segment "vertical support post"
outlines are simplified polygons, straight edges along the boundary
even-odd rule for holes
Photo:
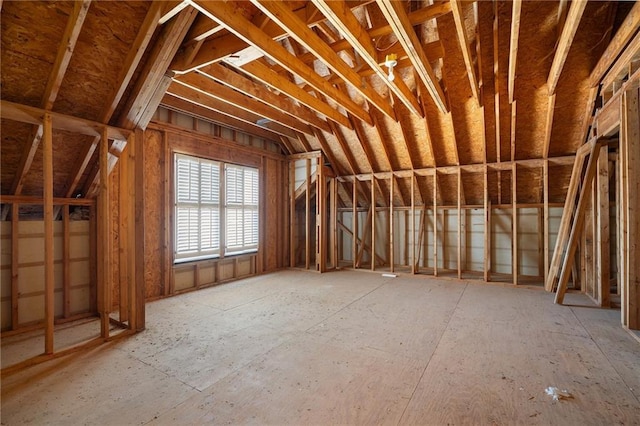
[[[547,283],[549,272],[549,249],[550,251],[549,242],[549,232],[550,234],[549,225],[550,218],[549,211],[549,164],[547,159],[545,159],[543,165],[543,240],[544,250],[543,248],[544,282]]]
[[[544,278],[544,226],[544,208],[537,208],[537,216],[536,214],[537,222],[537,233],[538,259],[538,276]]]
[[[109,142],[106,128],[103,128],[100,142],[99,151],[100,185],[98,199],[98,310],[100,315],[101,333],[101,337],[105,338],[109,338],[109,320],[111,293],[111,282],[110,277],[111,265],[110,248],[111,244],[110,221],[110,209],[108,173],[108,154]]]
[[[462,279],[462,221],[461,212],[462,214],[461,205],[461,171],[458,167],[457,178],[457,269],[458,279]]]
[[[610,227],[609,212],[609,169],[608,146],[604,145],[601,149],[600,155],[598,161],[597,186],[597,219],[596,242],[595,247],[597,255],[597,278],[596,283],[599,287],[599,297],[598,301],[601,307],[610,307],[610,237],[609,233]]]
[[[426,224],[426,216],[427,218],[426,209],[426,203],[420,210],[419,223],[418,239],[416,244],[417,250],[416,258],[414,262],[415,273],[419,273],[420,261],[422,258],[422,253],[423,249],[426,244],[425,242]],[[426,267],[427,265],[426,252],[425,248],[425,257],[424,261]],[[415,254],[416,249],[414,249]]]
[[[289,232],[290,242],[289,246],[290,267],[295,267],[296,240],[296,219],[295,206],[296,202],[295,195],[295,161],[290,161],[289,164],[289,202],[289,217],[290,215]]]
[[[327,248],[327,241],[328,237],[327,226],[327,192],[326,194],[327,185],[323,162],[322,155],[319,155],[316,160],[316,220],[316,269],[321,272],[326,272]]]
[[[338,269],[338,227],[337,214],[338,216],[337,205],[338,191],[337,178],[333,177],[330,181],[330,212],[331,222],[330,229],[331,227],[330,256],[330,261],[333,269]]]
[[[640,244],[638,240],[640,233],[640,225],[637,219],[640,208],[640,155],[640,123],[639,90],[637,86],[624,92],[623,117],[623,125],[621,150],[624,151],[624,156],[622,180],[624,205],[622,205],[623,214],[621,226],[623,227],[624,249],[620,254],[624,257],[623,282],[623,322],[629,329],[640,330],[640,272],[638,266],[640,262]]]
[[[353,268],[356,269],[357,267],[357,260],[358,246],[357,244],[359,227],[358,226],[358,213],[357,208],[358,204],[356,186],[358,178],[354,177],[352,191],[352,225],[353,231],[352,246]]]
[[[438,275],[438,261],[437,238],[438,219],[437,198],[437,172],[438,171],[434,170],[433,181],[433,264],[433,274],[436,278]]]
[[[491,255],[491,210],[488,186],[488,169],[485,164],[484,171],[484,215],[485,215],[484,232],[484,282],[490,282]]]
[[[406,225],[410,231],[410,235],[409,239],[410,243],[410,257],[411,273],[414,274],[416,273],[416,261],[415,238],[415,185],[416,177],[412,171],[411,180],[411,195],[410,220],[408,224]]]
[[[305,196],[305,269],[309,270],[310,266],[311,234],[311,212],[310,207],[311,199],[310,201],[311,181],[311,159],[307,158],[306,161],[306,179],[305,183],[306,187]],[[318,194],[316,194],[317,199]]]
[[[134,170],[135,223],[135,241],[133,242],[135,249],[135,283],[133,287],[133,293],[129,301],[134,308],[134,315],[130,314],[130,325],[132,320],[136,331],[141,331],[145,329],[145,249],[145,203],[144,154],[144,130],[137,128],[135,131],[134,144],[135,148],[134,152],[135,166]]]
[[[166,131],[162,131],[163,151],[163,155],[164,175],[163,180],[164,194],[163,205],[164,209],[163,232],[163,258],[164,262],[163,273],[163,290],[166,297],[174,292],[171,286],[171,277],[173,273],[172,266],[172,252],[173,254],[171,230],[173,229],[172,224],[173,212],[172,199],[173,189],[171,186],[172,179],[171,178],[173,167],[173,160]],[[194,123],[197,127],[198,120],[194,118]]]
[[[11,320],[12,330],[17,330],[19,323],[18,301],[19,291],[19,203],[14,203],[11,207],[11,251],[12,255],[11,268]]]
[[[63,226],[63,252],[62,256],[63,262],[63,314],[64,318],[68,318],[70,315],[70,292],[71,294],[70,272],[70,209],[69,205],[64,205],[62,210]]]
[[[130,224],[131,219],[129,215],[130,209],[130,199],[129,194],[130,180],[129,155],[130,147],[129,140],[118,163],[119,171],[119,186],[120,190],[119,211],[119,221],[118,225],[119,229],[119,286],[120,290],[119,309],[119,318],[121,322],[125,322],[129,320],[129,287],[131,283],[128,261],[130,254],[129,242]],[[166,272],[168,274],[170,270]]]
[[[255,273],[259,274],[264,272],[267,263],[265,246],[266,234],[265,220],[267,216],[266,199],[267,189],[266,191],[267,171],[265,157],[261,155],[260,162],[260,166],[258,172],[259,180],[258,184],[259,190],[259,200],[258,213],[259,217],[258,224],[258,252],[255,258]],[[277,227],[277,225],[272,223],[271,225]]]
[[[376,211],[376,203],[375,194],[376,196],[375,185],[376,184],[374,175],[372,172],[371,177],[371,209],[370,207],[371,215],[371,270],[375,272],[376,252],[376,247],[375,242],[376,240],[375,235]]]
[[[54,350],[54,289],[55,285],[54,266],[54,253],[53,182],[53,160],[52,117],[47,112],[44,116],[43,139],[42,137],[43,147],[44,203],[44,225],[45,233],[44,237],[45,247],[45,299],[45,343],[44,354],[52,354]]]
[[[513,281],[513,285],[518,285],[519,260],[518,251],[518,223],[517,200],[517,178],[516,174],[517,170],[517,166],[515,161],[512,166],[512,241],[512,259]]]
[[[389,210],[389,258],[390,272],[394,273],[394,265],[395,261],[394,256],[394,211],[393,207],[394,195],[394,178],[393,173],[391,173],[390,182]]]

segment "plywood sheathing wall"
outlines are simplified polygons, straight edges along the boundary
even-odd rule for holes
[[[150,2],[94,2],[90,3],[57,95],[53,100],[52,111],[100,122],[108,122],[117,117],[131,91],[127,87],[113,114],[106,114],[109,101],[120,85],[121,68],[150,6]],[[28,2],[13,1],[2,4],[2,32],[1,67],[2,100],[42,108],[46,89],[59,49],[64,48],[61,41],[74,7],[74,2]],[[87,146],[93,141],[93,137],[54,130],[53,138],[54,162],[54,196],[66,197],[70,175],[83,159]],[[11,187],[19,171],[20,160],[34,139],[36,126],[6,120],[2,120],[2,158],[1,185],[3,194],[12,194]],[[42,196],[42,151],[39,147],[25,176],[22,194]],[[97,152],[95,152],[71,196],[82,193],[93,168],[97,166]],[[135,82],[138,70],[129,83]]]
[[[282,220],[286,196],[287,184],[284,180],[286,164],[283,156],[256,149],[244,148],[233,142],[158,124],[152,123],[144,133],[144,192],[145,268],[144,283],[146,299],[153,299],[172,294],[179,288],[173,288],[172,281],[178,269],[172,265],[171,241],[165,246],[165,228],[171,219],[164,211],[173,209],[171,205],[167,207],[165,194],[174,192],[171,186],[174,179],[165,172],[172,170],[164,163],[173,161],[172,151],[176,151],[228,162],[261,168],[260,180],[266,180],[260,184],[264,189],[260,216],[263,242],[250,273],[260,273],[284,267],[288,261],[288,253],[280,247],[283,241],[287,241],[287,229],[277,224]],[[220,276],[215,278],[215,282],[232,278],[227,272],[222,272],[223,266],[220,266]],[[230,257],[228,270],[230,275],[234,259]],[[167,271],[167,255],[171,268]],[[118,272],[114,270],[114,277],[118,278]],[[165,138],[169,151],[165,150]],[[194,273],[189,273],[191,281]],[[114,288],[114,301],[117,292]]]

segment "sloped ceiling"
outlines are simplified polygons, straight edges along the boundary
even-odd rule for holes
[[[571,156],[587,137],[590,109],[595,95],[588,78],[616,30],[634,4],[629,2],[505,1],[365,1],[324,0],[302,1],[209,1],[85,2],[2,2],[2,99],[124,127],[146,126],[151,115],[142,108],[165,107],[212,117],[228,116],[226,123],[244,131],[269,135],[291,153],[321,150],[337,175],[354,175],[438,168],[438,201],[445,205],[456,191],[456,166],[489,164],[492,168],[488,178],[492,203],[510,202],[510,161],[518,161],[518,202],[541,202],[542,163],[528,160],[553,158],[553,201],[562,201],[571,167]],[[2,194],[41,195],[41,163],[37,127],[2,120]],[[96,179],[95,141],[90,137],[55,132],[55,196],[85,195]],[[465,168],[461,191],[470,205],[482,199],[484,173]],[[430,202],[434,188],[430,178],[417,178],[418,202]],[[397,203],[406,205],[410,199],[410,178],[397,179]],[[389,182],[379,181],[381,205],[389,202]],[[384,61],[389,53],[397,56],[391,82]],[[343,203],[348,204],[349,194],[343,193]]]

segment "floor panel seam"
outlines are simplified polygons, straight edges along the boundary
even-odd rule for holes
[[[443,337],[447,331],[461,300],[469,285],[470,284],[465,283],[464,287],[459,296],[454,308],[451,313],[444,329],[439,338],[437,343],[418,380],[410,396],[400,417],[397,424],[401,424],[403,419],[410,404],[413,399],[418,387],[422,381],[428,367],[433,358],[436,353],[441,342]]]
[[[630,389],[632,389],[627,383],[624,378],[624,376],[620,373],[611,360],[606,354],[587,328],[583,323],[575,312],[573,306],[570,309],[573,315],[595,345],[599,351],[607,361],[618,376],[629,392],[640,405],[640,398]]]

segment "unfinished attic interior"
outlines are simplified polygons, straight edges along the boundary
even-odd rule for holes
[[[2,424],[200,424],[204,423],[419,424],[637,424],[640,411],[640,3],[631,1],[448,1],[416,0],[208,1],[1,1],[1,102],[0,237]],[[544,391],[555,386],[561,394],[558,402]]]

